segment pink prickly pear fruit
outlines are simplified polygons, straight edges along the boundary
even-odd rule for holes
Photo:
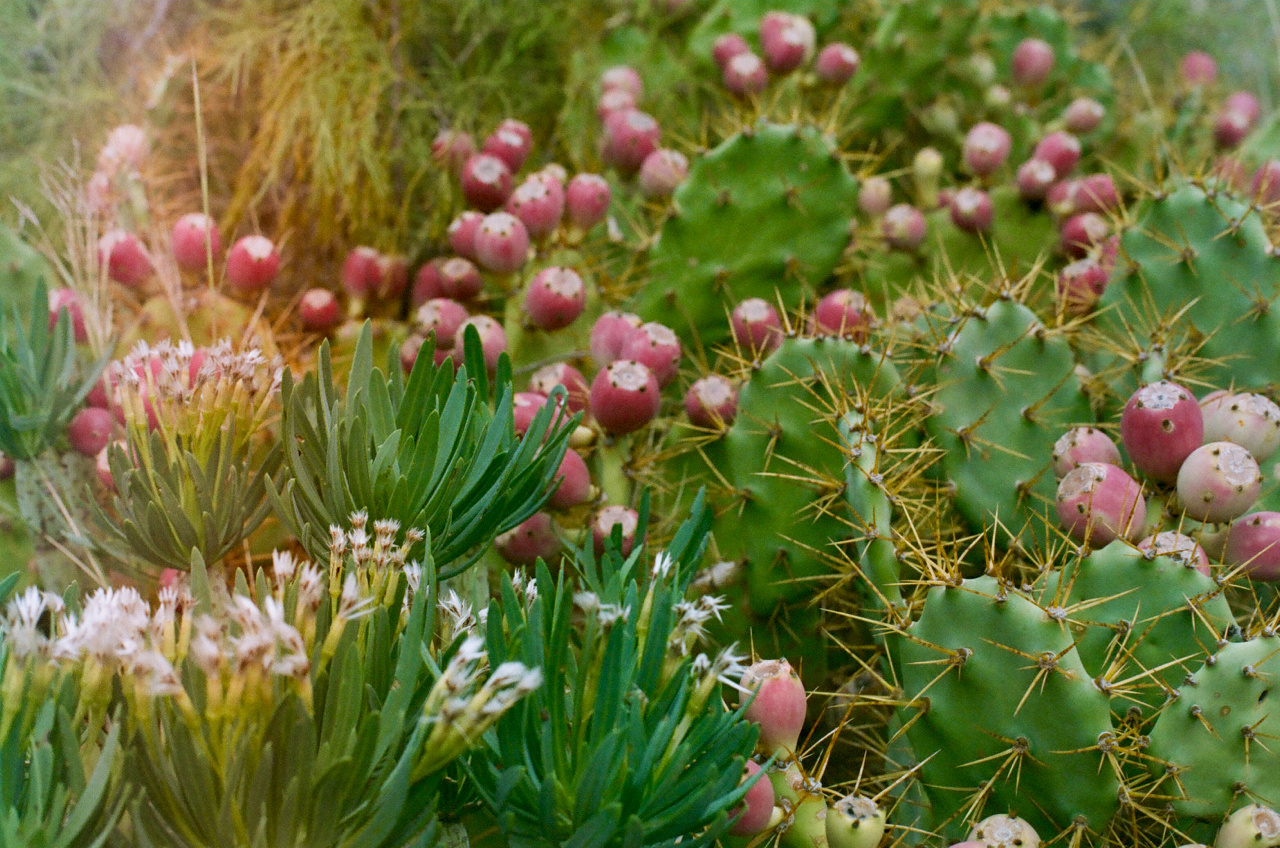
[[[632,550],[639,528],[639,514],[631,508],[621,505],[609,505],[598,511],[591,524],[591,528],[594,550],[598,557],[604,552],[606,543],[612,536],[615,527],[619,528],[621,539],[620,554],[627,557]]]
[[[1077,135],[1087,134],[1098,128],[1106,117],[1106,107],[1096,100],[1086,97],[1078,97],[1069,104],[1063,115],[1064,123],[1068,132]]]
[[[798,675],[786,660],[777,660],[763,660],[755,663],[744,672],[741,678],[740,706],[750,698],[750,702],[745,711],[745,718],[761,726],[756,750],[765,756],[795,754],[806,715],[806,691]]]
[[[533,174],[533,177],[546,181],[555,183],[563,194],[568,178],[567,169],[562,165],[556,162],[550,162],[541,169]]]
[[[760,298],[750,298],[739,303],[731,313],[731,325],[734,336],[738,343],[749,350],[761,354],[767,353],[775,349],[781,344],[783,333],[782,323],[776,308],[765,300]]]
[[[923,213],[912,205],[903,203],[893,206],[886,212],[882,221],[882,232],[887,243],[891,248],[904,251],[914,251],[922,245],[927,235],[927,223]]]
[[[85,343],[87,339],[87,332],[80,298],[74,289],[64,287],[50,290],[48,294],[49,312],[49,327],[51,331],[56,325],[61,311],[65,309],[68,315],[72,330],[74,339],[78,343]]]
[[[1065,315],[1076,316],[1086,314],[1091,311],[1109,282],[1110,274],[1095,258],[1086,257],[1064,267],[1057,276],[1057,293]]]
[[[434,161],[443,168],[456,175],[460,175],[467,160],[477,152],[474,137],[469,133],[454,129],[441,129],[433,139],[431,151]]]
[[[685,180],[688,174],[688,160],[681,152],[663,148],[654,151],[644,160],[639,173],[639,185],[643,196],[652,199],[664,199],[671,196],[674,192]]]
[[[476,261],[476,239],[481,225],[486,217],[483,213],[472,210],[468,210],[461,213],[452,221],[447,230],[447,235],[452,249],[457,254],[472,261]]]
[[[592,357],[603,368],[621,357],[623,348],[630,337],[643,323],[639,317],[631,313],[612,311],[603,314],[598,318],[593,326],[590,337],[590,346]]]
[[[768,84],[768,72],[763,60],[753,52],[747,51],[731,57],[725,64],[722,71],[722,83],[731,93],[744,96],[758,94],[764,91]]]
[[[479,153],[470,157],[464,165],[460,177],[461,188],[465,199],[468,204],[483,212],[491,212],[501,207],[511,193],[513,186],[512,171],[504,160],[489,153]]]
[[[1017,85],[1028,88],[1040,86],[1047,81],[1055,66],[1056,56],[1053,47],[1043,40],[1035,38],[1026,38],[1015,47],[1012,56],[1012,76]]]
[[[501,558],[514,565],[529,567],[534,565],[538,560],[551,561],[557,558],[561,550],[561,541],[549,514],[545,512],[537,512],[528,519],[495,539],[495,546]]]
[[[528,232],[521,220],[507,212],[495,212],[485,217],[476,236],[476,252],[478,262],[488,270],[500,274],[510,274],[520,269],[529,259],[530,240]]]
[[[1082,463],[1101,463],[1120,466],[1122,462],[1120,452],[1114,441],[1105,432],[1093,427],[1084,426],[1074,428],[1068,431],[1055,442],[1053,453],[1053,465],[1056,476],[1061,478]]]
[[[1060,232],[1060,246],[1066,255],[1073,258],[1082,258],[1096,245],[1104,241],[1110,234],[1110,223],[1098,213],[1084,212],[1072,216],[1063,222]]]
[[[678,336],[669,328],[657,322],[650,322],[644,324],[628,336],[623,345],[620,355],[622,359],[635,361],[644,365],[651,371],[659,386],[664,387],[670,383],[678,373],[682,352],[682,347]]]
[[[964,187],[955,193],[950,205],[950,218],[957,228],[972,233],[982,233],[990,231],[994,221],[994,205],[988,193],[975,187]]]
[[[598,372],[592,384],[590,395],[590,410],[596,421],[609,435],[621,435],[633,432],[645,426],[657,416],[660,406],[660,388],[657,380],[648,367],[636,361],[623,359],[614,361],[607,367]]]
[[[1264,511],[1246,515],[1233,522],[1228,529],[1222,560],[1231,565],[1244,566],[1251,579],[1269,581],[1280,580],[1280,512]]]
[[[440,257],[436,257],[429,260],[420,267],[416,275],[411,297],[411,305],[416,307],[430,299],[443,296],[443,292],[441,288],[439,268],[446,259]]]
[[[104,409],[90,406],[82,409],[77,413],[68,426],[68,440],[74,450],[87,457],[95,456],[106,447],[110,439],[114,419],[110,412]]]
[[[1236,518],[1248,511],[1260,494],[1262,478],[1257,461],[1247,449],[1231,442],[1219,441],[1205,444],[1192,451],[1182,463],[1177,476],[1178,498],[1186,515],[1198,521],[1209,523],[1223,523]]]
[[[1219,831],[1215,840],[1214,848],[1275,848],[1280,845],[1280,815],[1271,808],[1256,804],[1251,804],[1234,812],[1227,820]]]
[[[303,294],[299,302],[298,313],[305,328],[310,331],[325,332],[332,329],[340,323],[342,315],[337,297],[331,290],[323,288],[312,288]]]
[[[989,176],[999,170],[1008,159],[1012,144],[1011,136],[1002,126],[989,122],[982,122],[972,127],[966,136],[963,147],[963,160],[967,168],[973,173],[981,177]]]
[[[734,57],[741,54],[751,52],[751,47],[744,37],[736,33],[728,33],[718,37],[713,44],[713,58],[716,63],[723,71],[729,61]]]
[[[566,187],[566,213],[571,224],[584,232],[604,220],[607,212],[612,192],[607,181],[600,175],[588,173],[575,174]]]
[[[217,256],[222,253],[222,245],[219,230],[213,219],[203,213],[196,212],[183,215],[175,223],[171,233],[171,245],[173,254],[180,267],[191,270],[199,270],[207,267],[209,255]]]
[[[1262,164],[1255,172],[1252,182],[1252,192],[1259,203],[1268,206],[1273,206],[1280,202],[1280,160],[1272,159]]]
[[[1246,191],[1250,185],[1251,177],[1245,165],[1239,158],[1224,155],[1217,159],[1211,172],[1211,176],[1229,189],[1242,193]]]
[[[606,92],[616,90],[624,91],[637,100],[642,99],[644,88],[643,81],[639,73],[635,68],[625,65],[618,65],[606,69],[601,76],[601,89]]]
[[[98,479],[105,490],[111,493],[117,492],[110,466],[109,456],[112,446],[108,445],[98,452],[95,458],[95,472]],[[115,444],[125,448],[126,443],[118,440]]]
[[[226,263],[226,279],[235,288],[244,292],[255,292],[269,287],[278,274],[280,265],[280,256],[273,243],[262,235],[249,235],[238,240],[228,253]]]
[[[1262,112],[1261,104],[1256,96],[1249,92],[1243,91],[1237,91],[1228,96],[1224,102],[1223,108],[1227,110],[1240,113],[1248,120],[1251,128],[1260,119]]]
[[[465,331],[468,326],[474,326],[479,335],[487,370],[491,373],[495,371],[500,357],[507,349],[507,338],[501,323],[486,315],[476,315],[468,318],[459,328],[454,338],[453,357],[456,364],[464,361],[464,351]]]
[[[452,257],[437,264],[437,284],[439,296],[449,298],[460,302],[469,301],[477,296],[483,288],[483,278],[479,270],[472,261],[462,257]]]
[[[1020,196],[1028,201],[1044,200],[1057,178],[1057,170],[1051,163],[1041,159],[1032,158],[1019,167],[1016,176],[1016,181]]]
[[[398,351],[402,371],[407,375],[411,372],[426,342],[426,338],[415,332],[405,339],[401,344]]]
[[[1214,137],[1216,145],[1221,149],[1230,150],[1238,148],[1252,130],[1255,122],[1246,114],[1238,110],[1222,109],[1216,116],[1214,124]]]
[[[1029,823],[1021,818],[1005,815],[993,815],[977,823],[969,835],[969,839],[978,843],[986,848],[1038,848],[1041,841],[1039,835]]]
[[[1146,521],[1146,506],[1139,484],[1119,467],[1111,464],[1090,462],[1080,464],[1065,475],[1059,483],[1056,498],[1057,513],[1061,523],[1071,537],[1079,542],[1102,546],[1120,538],[1130,539],[1143,533]]]
[[[604,90],[597,101],[597,116],[600,121],[604,122],[611,113],[629,109],[637,108],[637,99],[627,91],[619,89]]]
[[[1199,405],[1188,390],[1171,381],[1161,380],[1141,387],[1130,397],[1121,414],[1121,441],[1134,466],[1144,475],[1161,482],[1174,482],[1184,460],[1203,443],[1204,429],[1203,418]]]
[[[107,232],[99,239],[98,248],[99,263],[106,267],[108,276],[111,280],[134,288],[151,273],[151,262],[144,247],[136,235],[125,230],[115,229]]]
[[[797,69],[812,57],[816,46],[816,32],[811,22],[803,16],[775,11],[764,14],[760,27],[760,39],[765,62],[771,72],[782,74],[787,74]]]
[[[1174,531],[1161,531],[1140,541],[1137,546],[1138,550],[1152,557],[1159,556],[1166,556],[1189,568],[1194,568],[1206,576],[1211,576],[1210,562],[1206,551],[1191,537]]]
[[[1209,441],[1230,441],[1247,449],[1259,463],[1271,458],[1280,446],[1280,407],[1264,396],[1256,393],[1231,393],[1219,390],[1201,399],[1200,405],[1204,421],[1204,440]]]
[[[1091,174],[1079,182],[1074,204],[1076,211],[1101,213],[1117,209],[1121,203],[1118,191],[1112,178],[1109,174]]]
[[[106,374],[103,374],[95,384],[86,397],[86,403],[91,406],[110,410],[111,404],[109,385],[111,385]],[[111,390],[115,387],[111,386]]]
[[[534,327],[547,331],[560,330],[573,324],[582,313],[586,302],[586,287],[580,275],[573,269],[553,266],[540,271],[529,284],[524,302],[524,309]]]
[[[658,148],[661,132],[658,122],[651,115],[635,109],[611,113],[604,121],[604,160],[619,171],[627,175],[634,174],[652,152]]]
[[[733,836],[750,836],[761,832],[768,826],[774,810],[775,794],[772,783],[764,776],[759,776],[745,795],[741,804],[730,811],[729,816],[735,821],[728,830]],[[747,760],[744,767],[743,782],[748,781],[760,774],[761,769],[755,762]]]
[[[416,330],[424,336],[434,336],[436,348],[452,349],[455,345],[459,330],[469,317],[469,313],[463,305],[453,300],[445,298],[434,298],[422,304],[415,313]]]
[[[16,462],[11,458],[0,451],[0,481],[5,481],[13,478],[16,472]]]
[[[532,392],[517,392],[512,396],[514,429],[517,434],[521,436],[526,434],[534,418],[548,402],[547,396]]]
[[[565,454],[556,475],[557,487],[548,502],[556,509],[569,509],[588,502],[592,496],[592,486],[590,474],[585,462],[575,450],[566,450]]]
[[[1216,80],[1218,72],[1217,64],[1213,57],[1204,51],[1189,51],[1182,59],[1180,65],[1180,75],[1183,83],[1189,87],[1204,87],[1212,85]]]
[[[482,152],[495,156],[503,161],[513,174],[519,171],[527,159],[532,145],[532,132],[525,123],[509,118],[503,120],[485,140],[482,145]]]
[[[1045,161],[1053,165],[1058,179],[1065,178],[1077,165],[1081,157],[1082,149],[1079,140],[1072,134],[1060,130],[1049,134],[1039,141],[1033,153],[1033,158]]]
[[[737,389],[731,381],[722,376],[713,374],[695,381],[685,395],[684,403],[687,415],[693,425],[706,429],[722,430],[732,423],[736,416],[738,397]]]
[[[590,386],[580,371],[567,363],[556,363],[539,368],[530,379],[529,390],[549,397],[557,386],[563,386],[567,394],[567,407],[573,413],[582,412],[588,408],[589,402]]]
[[[830,85],[842,85],[848,82],[857,72],[860,66],[860,56],[852,46],[841,42],[834,42],[824,46],[818,54],[815,64],[815,73],[818,79]]]
[[[378,290],[379,296],[393,299],[398,297],[404,292],[408,282],[408,261],[403,255],[396,255],[380,254],[378,262],[380,280]]]
[[[512,193],[505,206],[506,210],[520,219],[531,237],[542,238],[551,234],[559,225],[565,209],[565,192],[559,182],[534,175],[524,182]]]
[[[884,215],[892,205],[892,185],[886,177],[874,176],[864,180],[859,190],[858,203],[860,210],[865,214],[874,218]]]
[[[850,289],[841,289],[829,293],[818,301],[810,318],[810,331],[817,334],[840,336],[860,341],[865,339],[874,322],[874,313],[867,298],[860,292]]]
[[[367,297],[376,293],[381,283],[380,252],[370,246],[359,246],[349,251],[342,268],[341,279],[344,289],[354,297]]]

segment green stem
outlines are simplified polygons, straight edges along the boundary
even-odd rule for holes
[[[628,505],[631,499],[631,486],[629,476],[625,468],[630,446],[630,436],[612,437],[601,445],[597,452],[598,472],[597,478],[609,504]]]

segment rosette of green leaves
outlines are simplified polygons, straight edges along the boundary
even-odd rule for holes
[[[505,578],[500,602],[492,604],[487,617],[488,651],[492,663],[515,660],[544,669],[544,685],[501,718],[468,763],[475,785],[512,846],[523,848],[584,848],[713,845],[731,823],[729,812],[747,792],[740,782],[759,729],[723,704],[718,681],[701,670],[693,657],[672,651],[681,601],[704,550],[712,516],[700,496],[664,554],[670,570],[648,569],[640,545],[626,559],[619,554],[617,536],[598,563],[588,548],[577,552],[576,566],[589,600],[586,611],[570,586],[566,567],[556,579],[540,562],[533,593]]]
[[[282,437],[285,452],[285,485],[270,492],[277,512],[314,558],[326,556],[331,526],[342,526],[354,511],[366,510],[370,520],[394,519],[403,527],[428,529],[441,579],[461,573],[478,559],[488,542],[532,516],[547,500],[576,419],[565,422],[553,401],[540,411],[523,439],[515,433],[512,415],[513,386],[509,362],[504,355],[493,382],[493,400],[477,332],[467,327],[464,363],[455,373],[449,363],[436,367],[429,356],[420,356],[405,383],[398,364],[389,363],[386,373],[372,365],[372,335],[366,324],[356,347],[344,397],[336,390],[327,342],[321,346],[317,371],[295,384],[289,371],[284,375]]]
[[[12,650],[4,630],[0,626],[0,845],[22,848],[76,848],[103,845],[112,834],[127,802],[121,777],[120,724],[113,720],[108,731],[78,715],[79,687],[75,675],[61,672],[50,661],[38,658],[20,659]],[[17,584],[17,574],[0,581],[0,609]]]

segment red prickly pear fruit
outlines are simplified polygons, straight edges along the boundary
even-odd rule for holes
[[[607,212],[612,191],[607,181],[600,175],[588,173],[575,174],[566,187],[566,210],[569,221],[577,228],[584,231],[603,221]]]
[[[811,22],[803,16],[775,11],[764,14],[760,27],[760,39],[765,62],[771,72],[785,75],[797,69],[812,57],[816,46],[816,32]]]
[[[651,115],[635,109],[611,113],[604,121],[604,158],[607,163],[626,175],[634,174],[652,152],[658,148],[661,132],[658,122]]]
[[[451,248],[460,256],[475,261],[476,257],[476,238],[485,217],[483,213],[472,210],[468,210],[459,214],[451,223],[447,229],[447,233]]]
[[[87,332],[81,302],[78,295],[74,289],[65,288],[51,289],[48,293],[49,313],[49,327],[51,331],[56,325],[60,312],[65,309],[71,324],[74,340],[78,343],[85,343],[87,339]]]
[[[1117,209],[1120,204],[1119,193],[1111,176],[1107,174],[1091,174],[1079,181],[1079,187],[1075,200],[1075,209],[1079,212],[1090,212],[1101,213]]]
[[[546,396],[532,392],[518,392],[513,395],[513,411],[514,431],[521,436],[526,434],[534,418],[543,407],[547,405],[548,400]]]
[[[815,73],[818,79],[830,85],[842,85],[848,82],[857,72],[860,66],[860,56],[852,46],[841,42],[834,42],[824,46],[818,54],[815,64]]]
[[[111,280],[130,287],[135,287],[151,273],[152,265],[145,249],[136,235],[125,230],[115,229],[107,232],[99,239],[98,248],[99,263],[106,267],[108,276]]]
[[[451,257],[437,265],[439,296],[449,298],[460,302],[469,301],[478,295],[483,287],[483,278],[473,262],[463,257]]]
[[[590,386],[580,371],[567,363],[556,363],[542,367],[534,373],[530,381],[529,390],[549,397],[557,386],[563,386],[567,394],[567,407],[573,413],[585,411],[589,404]]]
[[[640,429],[656,417],[660,407],[660,388],[657,380],[647,366],[632,360],[617,360],[598,372],[592,384],[590,395],[591,414],[609,435],[623,435]]]
[[[367,297],[376,293],[381,283],[380,252],[370,246],[357,246],[349,252],[342,267],[341,280],[344,288],[352,297]]]
[[[619,89],[612,89],[603,91],[597,102],[597,118],[603,122],[612,113],[637,107],[637,99],[627,91]]]
[[[1143,533],[1146,520],[1146,507],[1139,484],[1119,467],[1111,464],[1087,462],[1079,465],[1064,476],[1057,487],[1056,504],[1059,520],[1070,536],[1079,542],[1101,547],[1119,538],[1132,538]]]
[[[874,313],[866,297],[860,292],[850,289],[841,289],[829,293],[821,298],[817,303],[810,318],[810,329],[812,333],[850,338],[859,341],[865,340],[868,332],[874,323]]]
[[[1050,163],[1042,159],[1033,158],[1019,166],[1016,177],[1016,181],[1020,196],[1025,200],[1030,201],[1042,200],[1046,197],[1057,178],[1056,168]]]
[[[775,793],[772,783],[764,776],[760,776],[744,796],[742,803],[729,812],[729,817],[734,820],[729,830],[730,834],[741,837],[753,835],[762,832],[769,824],[775,807]],[[760,773],[761,769],[755,762],[748,760],[745,764],[742,782],[747,782]]]
[[[1191,452],[1183,462],[1177,474],[1177,488],[1178,498],[1186,515],[1198,521],[1209,523],[1223,523],[1244,515],[1260,495],[1262,477],[1257,461],[1247,449],[1231,442],[1219,441],[1202,445]]]
[[[1162,380],[1141,387],[1131,396],[1121,414],[1121,441],[1134,466],[1144,475],[1161,482],[1174,482],[1183,461],[1203,443],[1204,429],[1203,418],[1199,405],[1188,390],[1170,381]]]
[[[431,150],[434,161],[454,175],[460,175],[467,160],[477,152],[474,137],[469,133],[453,129],[441,129],[433,140]]]
[[[1252,193],[1259,203],[1266,206],[1273,206],[1280,202],[1280,160],[1272,159],[1262,164],[1255,172],[1252,182]]]
[[[243,292],[255,292],[269,287],[278,274],[280,265],[280,256],[273,243],[262,235],[249,235],[238,240],[228,253],[226,263],[226,279],[236,289]]]
[[[411,305],[416,307],[431,299],[443,296],[443,292],[441,288],[439,268],[445,260],[439,256],[429,260],[420,267],[416,275],[411,297]]]
[[[1204,51],[1189,51],[1182,59],[1180,65],[1180,74],[1183,84],[1189,87],[1204,87],[1212,85],[1216,80],[1218,72],[1217,64],[1213,57]]]
[[[682,347],[678,336],[669,328],[657,322],[650,322],[644,324],[629,335],[624,343],[620,353],[621,359],[639,362],[650,370],[660,387],[664,387],[670,383],[678,373],[682,352]]]
[[[340,323],[342,315],[337,297],[331,290],[323,288],[312,288],[303,294],[299,302],[299,316],[305,328],[310,331],[325,332],[332,329]]]
[[[415,333],[405,339],[401,344],[398,351],[400,362],[403,371],[406,375],[411,372],[427,340],[422,335]]]
[[[408,261],[404,256],[396,255],[380,254],[378,264],[380,282],[377,292],[379,296],[394,299],[399,297],[404,291],[407,286],[408,278]]]
[[[764,91],[768,84],[768,72],[762,59],[753,52],[747,51],[733,56],[725,63],[722,73],[722,83],[732,94],[745,95],[759,94]]]
[[[1029,823],[1020,818],[1006,815],[993,815],[977,823],[969,835],[969,840],[975,841],[986,848],[1039,848],[1041,840],[1039,836]]]
[[[108,388],[109,383],[107,375],[103,374],[95,384],[86,397],[86,403],[91,406],[106,409],[110,409],[111,406],[110,395]]]
[[[110,439],[114,419],[108,410],[90,406],[82,409],[77,413],[68,426],[68,440],[74,450],[87,457],[95,456],[106,447]]]
[[[1262,511],[1246,515],[1236,520],[1228,529],[1222,560],[1231,565],[1244,566],[1250,578],[1267,582],[1280,580],[1280,512]]]
[[[691,386],[685,396],[684,403],[687,415],[693,425],[706,429],[722,430],[732,423],[736,416],[738,397],[737,389],[730,380],[722,376],[713,374],[695,381]]]
[[[503,159],[488,153],[479,153],[470,157],[464,165],[460,177],[461,188],[466,202],[480,211],[488,213],[500,208],[507,199],[513,189],[513,179],[511,170]]]
[[[756,750],[767,757],[776,754],[795,754],[806,715],[806,691],[798,675],[786,660],[760,660],[745,670],[741,678],[740,706],[750,698],[750,702],[745,711],[745,718],[759,725],[760,729]]]
[[[671,196],[674,192],[685,180],[688,174],[688,159],[680,152],[663,148],[654,151],[644,160],[639,173],[639,185],[643,196],[652,199],[664,199]]]
[[[551,234],[559,225],[565,209],[565,195],[563,187],[555,179],[546,179],[534,174],[512,193],[505,206],[506,211],[520,219],[531,237],[542,238]]]
[[[988,193],[975,187],[964,187],[955,193],[950,204],[950,218],[956,227],[967,232],[976,233],[989,232],[994,222],[994,206]]]
[[[516,527],[498,536],[495,540],[495,546],[500,556],[510,564],[529,567],[534,565],[539,559],[549,562],[557,558],[561,550],[561,541],[549,514],[545,512],[537,512]]]
[[[973,173],[981,177],[989,176],[999,170],[1008,159],[1012,144],[1011,136],[1002,126],[989,122],[983,122],[972,127],[966,136],[963,147],[963,160],[967,168]]]
[[[559,482],[548,503],[556,509],[569,509],[588,502],[592,496],[592,485],[589,471],[585,462],[575,450],[566,450],[555,479]]]
[[[1239,147],[1254,127],[1254,121],[1241,111],[1229,109],[1223,109],[1216,116],[1214,126],[1214,138],[1219,149],[1231,150]]]
[[[1260,119],[1262,112],[1260,101],[1252,93],[1244,91],[1237,91],[1228,96],[1224,102],[1223,108],[1227,110],[1240,113],[1248,120],[1251,128]]]
[[[713,44],[713,58],[716,63],[723,71],[729,61],[734,57],[741,54],[751,52],[751,47],[744,37],[736,33],[728,33],[718,37]]]
[[[524,302],[524,309],[532,324],[539,329],[549,331],[562,329],[573,324],[582,313],[586,302],[586,287],[580,275],[574,269],[559,267],[549,267],[539,272],[529,284]]]
[[[116,488],[114,478],[111,471],[109,457],[112,445],[108,445],[98,452],[95,458],[95,472],[98,479],[105,490],[111,493],[116,493]],[[115,444],[125,448],[125,443],[118,440]]]
[[[219,230],[213,219],[203,213],[196,212],[183,215],[175,223],[171,233],[171,245],[173,254],[180,267],[191,270],[206,269],[210,255],[216,256],[222,253],[222,245]]]
[[[892,185],[886,177],[874,176],[864,180],[859,190],[858,201],[859,209],[865,214],[876,219],[885,214],[892,205]]]
[[[1082,149],[1079,140],[1072,134],[1060,130],[1049,134],[1039,141],[1033,153],[1033,158],[1048,162],[1053,166],[1058,179],[1063,179],[1075,169],[1081,157]]]
[[[512,174],[518,172],[524,164],[531,150],[532,135],[527,126],[513,119],[506,119],[483,141],[481,148],[482,152],[498,158],[504,162]]]
[[[1020,86],[1029,88],[1039,86],[1046,82],[1054,68],[1056,57],[1053,47],[1041,39],[1027,38],[1020,42],[1015,48],[1012,55],[1012,74],[1014,82]]]
[[[893,206],[886,213],[882,221],[882,232],[887,243],[891,248],[904,251],[914,251],[922,245],[927,235],[927,223],[923,213],[912,205],[903,203]]]
[[[562,165],[556,162],[550,162],[537,172],[533,173],[532,177],[555,183],[559,188],[563,195],[568,178],[567,169]]]
[[[629,555],[635,542],[639,527],[639,515],[634,509],[621,505],[609,505],[598,511],[591,524],[591,529],[594,549],[597,556],[602,555],[607,542],[612,536],[615,527],[620,527],[621,541],[620,554],[625,557]]]
[[[1280,447],[1280,407],[1265,396],[1254,393],[1232,393],[1221,391],[1205,396],[1200,402],[1204,423],[1204,441],[1230,441],[1247,449],[1258,462],[1266,462]]]
[[[1064,267],[1057,276],[1057,293],[1065,315],[1076,316],[1086,314],[1091,311],[1108,284],[1110,276],[1109,272],[1094,258],[1086,257]]]
[[[1063,115],[1063,119],[1068,132],[1077,135],[1087,134],[1098,128],[1106,117],[1106,107],[1096,100],[1086,97],[1078,97],[1069,104]]]
[[[781,344],[783,333],[782,323],[777,309],[766,300],[759,298],[750,298],[739,303],[731,313],[731,327],[737,343],[751,351],[761,354],[771,352]]]
[[[1071,429],[1055,442],[1053,453],[1054,470],[1057,477],[1061,478],[1079,465],[1086,462],[1101,463],[1120,466],[1122,461],[1118,447],[1109,435],[1098,429],[1086,426]]]
[[[603,314],[598,318],[593,326],[590,337],[590,347],[592,356],[598,365],[603,368],[621,357],[623,348],[630,337],[643,323],[639,317],[631,313],[612,311]]]
[[[476,315],[468,318],[458,329],[455,335],[453,349],[453,356],[455,363],[462,363],[464,359],[464,351],[465,331],[467,326],[474,326],[479,334],[487,370],[491,373],[495,371],[500,357],[507,349],[507,338],[501,323],[486,315]]]
[[[1219,156],[1210,175],[1231,190],[1242,193],[1246,191],[1250,185],[1251,177],[1247,168],[1241,160],[1234,156]]]
[[[500,274],[510,274],[520,269],[528,260],[530,245],[529,234],[524,225],[517,217],[505,212],[495,212],[485,217],[476,236],[476,250],[478,262],[488,270]]]
[[[1060,232],[1060,246],[1066,255],[1073,258],[1082,258],[1096,245],[1105,240],[1110,234],[1110,226],[1106,219],[1096,213],[1084,212],[1070,217],[1063,222]]]
[[[944,188],[939,190],[938,195],[938,209],[945,209],[949,211],[956,193],[955,189],[949,188]]]
[[[448,298],[434,298],[422,304],[415,313],[416,330],[424,336],[434,336],[436,348],[452,349],[457,339],[458,331],[470,316],[467,310],[462,304]]]
[[[10,457],[0,451],[0,481],[5,481],[13,478],[16,472],[16,462]]]
[[[644,90],[643,81],[637,70],[624,64],[607,68],[601,75],[601,91],[608,91],[617,90],[624,91],[637,100],[642,99]]]
[[[1138,543],[1138,550],[1150,556],[1166,556],[1189,568],[1194,568],[1206,576],[1211,576],[1210,562],[1207,553],[1193,538],[1174,531],[1163,531],[1147,537]]]

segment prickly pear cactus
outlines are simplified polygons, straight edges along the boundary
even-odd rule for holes
[[[47,261],[39,252],[21,240],[12,229],[0,223],[0,296],[5,304],[26,307],[31,301],[39,281],[43,279],[47,287],[56,287],[59,283]],[[6,309],[0,320],[10,320]]]
[[[696,61],[708,66],[712,65],[712,50],[715,39],[724,34],[732,32],[749,39],[757,38],[761,18],[770,11],[783,11],[808,17],[820,33],[832,26],[840,16],[842,3],[838,0],[717,0],[697,24],[690,36],[689,49]]]

